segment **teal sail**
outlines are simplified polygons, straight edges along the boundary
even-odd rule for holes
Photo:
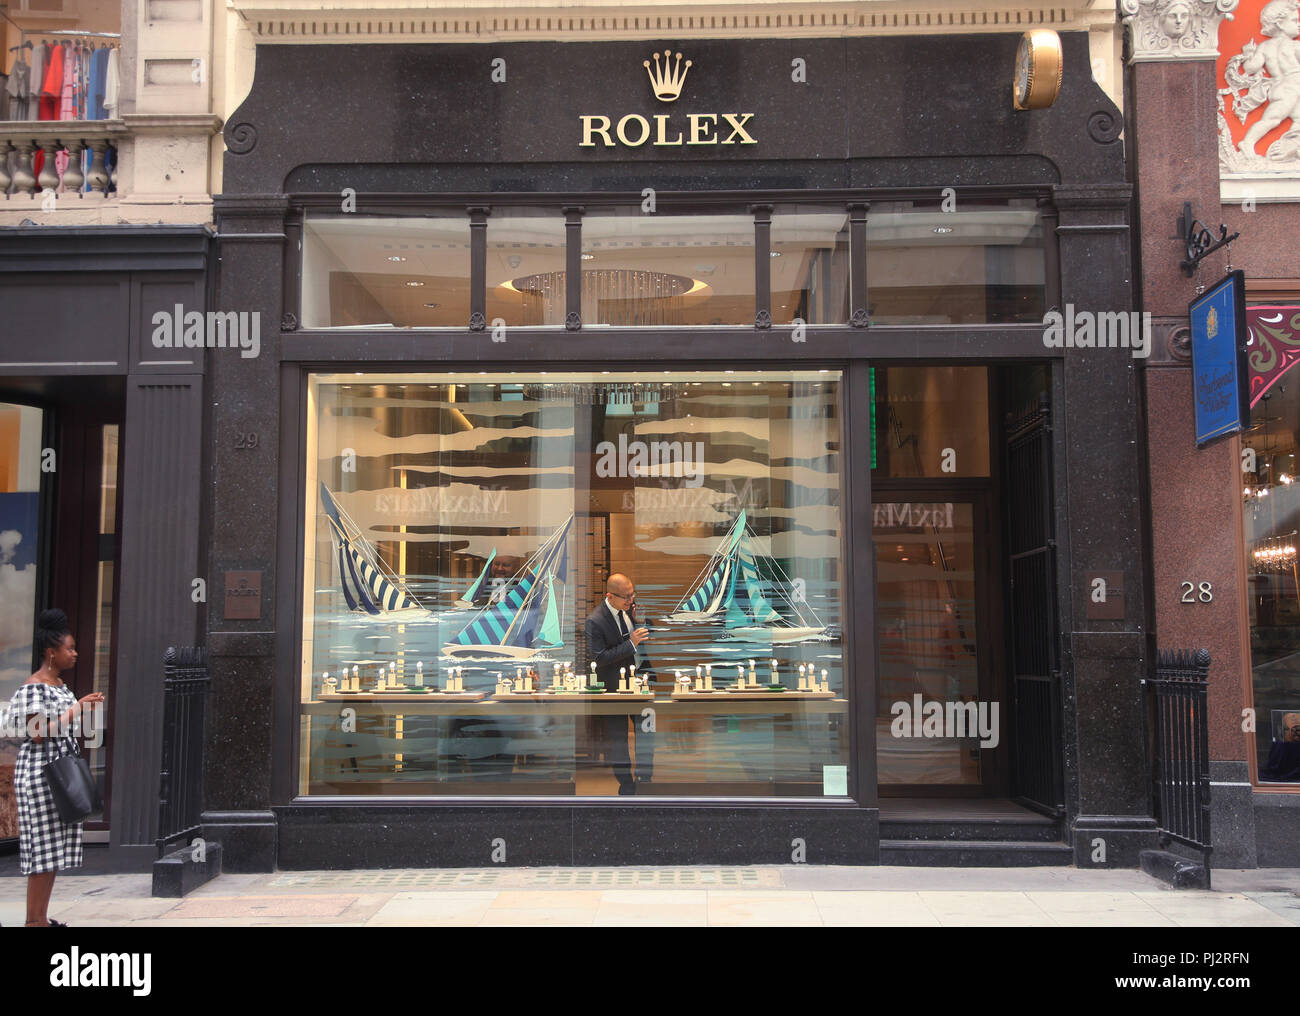
[[[551,647],[557,647],[563,645],[563,641],[554,588],[554,579],[552,575],[547,575],[547,591],[545,615],[541,629],[537,637],[539,643]]]
[[[496,555],[496,551],[494,547],[487,558],[483,568],[475,581],[457,602],[458,604],[471,605],[477,600]]]

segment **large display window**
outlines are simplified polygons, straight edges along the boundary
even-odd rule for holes
[[[1251,656],[1257,770],[1260,784],[1300,784],[1300,617],[1300,570],[1297,566],[1297,546],[1300,542],[1300,483],[1296,483],[1300,419],[1300,378],[1292,371],[1270,386],[1251,409],[1251,429],[1242,437],[1243,490]],[[1254,329],[1261,351],[1253,354],[1252,367],[1270,363],[1275,339],[1290,338],[1292,330],[1300,327],[1300,312],[1286,307],[1283,314],[1269,313]]]
[[[841,639],[843,589],[840,376],[831,370],[745,372],[570,373],[312,374],[308,383],[299,788],[300,794],[819,797],[848,795],[849,695]]]
[[[1046,305],[1046,263],[1041,213],[1036,199],[1016,198],[956,202],[956,198],[870,201],[864,238],[855,240],[844,201],[738,202],[720,195],[715,203],[661,201],[624,204],[585,203],[580,210],[535,197],[520,205],[488,195],[479,203],[385,216],[308,208],[302,234],[301,318],[304,328],[467,328],[480,299],[485,324],[566,329],[569,301],[569,244],[579,245],[576,304],[582,327],[754,326],[762,302],[774,325],[849,325],[851,265],[860,258],[865,267],[869,317],[877,325],[937,325],[1041,322]],[[481,264],[481,281],[475,281],[474,264]]]

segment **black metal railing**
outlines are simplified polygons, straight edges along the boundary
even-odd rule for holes
[[[1212,657],[1207,650],[1159,650],[1155,678],[1145,680],[1148,726],[1151,738],[1153,794],[1161,846],[1176,842],[1202,852],[1208,889],[1212,846],[1208,732],[1208,671]]]
[[[202,647],[171,647],[166,651],[164,681],[164,723],[160,778],[159,826],[156,840],[157,854],[160,859],[172,845],[186,843],[199,832],[202,803],[202,763],[206,693],[210,685],[205,652]]]

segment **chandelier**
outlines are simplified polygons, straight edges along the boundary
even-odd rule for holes
[[[1296,564],[1296,548],[1294,544],[1295,532],[1288,536],[1270,539],[1254,550],[1252,555],[1257,572],[1281,572],[1292,571]]]
[[[613,268],[609,269],[588,269],[581,272],[581,295],[582,317],[585,322],[623,326],[646,325],[668,325],[682,323],[683,310],[705,296],[710,288],[706,282],[685,276],[650,270]],[[502,288],[519,293],[530,312],[529,319],[544,322],[559,322],[565,319],[566,272],[561,270],[534,274],[513,279],[501,284]]]

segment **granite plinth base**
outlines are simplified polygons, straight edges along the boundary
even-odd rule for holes
[[[380,806],[294,805],[274,809],[278,817],[277,867],[288,870],[421,867],[669,865],[710,864],[786,864],[793,863],[863,865],[879,863],[879,814],[877,809],[806,807],[745,808],[697,807]]]
[[[152,893],[154,897],[176,898],[184,896],[221,873],[221,843],[213,841],[204,843],[201,853],[192,846],[183,847],[168,854],[154,862],[152,870]]]
[[[1075,866],[1082,868],[1138,868],[1141,851],[1158,848],[1158,832],[1155,820],[1149,816],[1125,816],[1081,815],[1072,821],[1067,841],[1073,848]]]
[[[235,873],[272,872],[276,867],[277,824],[275,813],[269,810],[252,812],[205,812],[201,817],[203,838],[210,843],[215,842],[221,844],[221,871]]]

